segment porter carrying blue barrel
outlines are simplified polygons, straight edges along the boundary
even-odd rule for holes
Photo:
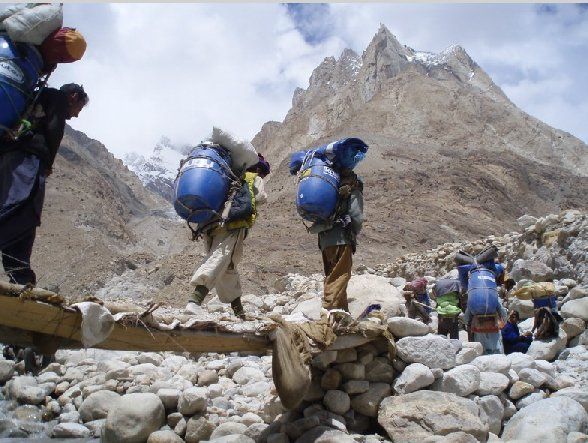
[[[298,212],[305,220],[313,222],[327,222],[334,216],[337,205],[339,182],[339,175],[332,167],[331,162],[314,155],[313,150],[304,159],[300,172],[300,178],[297,190],[296,203]]]
[[[216,217],[220,217],[232,180],[232,173],[230,169],[231,160],[229,152],[225,149],[218,145],[198,145],[190,154],[181,166],[175,184],[175,196],[174,207],[179,216],[192,223],[202,224],[211,221]]]
[[[13,43],[5,33],[0,33],[0,135],[16,126],[33,97],[35,87],[40,77],[43,66],[43,60],[40,54],[33,45],[25,43]]]
[[[499,300],[495,274],[492,270],[480,265],[463,265],[458,267],[459,274],[468,273],[467,284],[468,301],[467,305],[470,311],[474,315],[485,315],[497,313],[499,309]]]
[[[336,214],[340,181],[339,172],[343,168],[352,169],[365,157],[368,147],[363,141],[357,138],[346,138],[312,150],[296,152],[291,156],[290,169],[291,174],[298,174],[298,184],[296,198],[297,211],[306,221],[327,223],[332,221]]]

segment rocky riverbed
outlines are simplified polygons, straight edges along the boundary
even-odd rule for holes
[[[588,334],[585,327],[588,320],[588,216],[584,213],[571,211],[538,219],[523,216],[520,221],[522,231],[467,244],[447,244],[423,254],[408,256],[373,270],[360,266],[350,285],[351,312],[356,315],[373,302],[381,303],[384,316],[369,319],[386,325],[396,344],[391,348],[384,339],[319,353],[311,359],[312,383],[299,409],[284,411],[272,380],[271,355],[138,353],[91,350],[57,352],[56,361],[36,375],[24,375],[24,364],[0,359],[0,382],[4,385],[0,402],[0,437],[27,438],[82,438],[88,440],[100,437],[105,441],[194,442],[371,442],[391,440],[395,442],[470,442],[481,441],[588,442]],[[535,341],[527,354],[483,356],[480,344],[449,339],[434,334],[436,321],[431,327],[403,317],[403,301],[399,289],[408,278],[424,274],[431,283],[451,272],[451,255],[461,248],[474,253],[490,243],[496,244],[509,271],[517,280],[555,280],[561,314],[565,319],[555,340]],[[281,315],[295,321],[316,317],[320,312],[321,276],[288,275],[280,281],[274,294],[244,296],[245,309],[254,316]],[[532,305],[514,300],[509,304],[527,319],[519,325],[523,331],[532,328]],[[210,318],[226,316],[225,307],[214,298],[200,312]]]

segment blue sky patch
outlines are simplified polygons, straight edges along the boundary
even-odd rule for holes
[[[332,35],[332,30],[330,14],[330,5],[323,3],[285,3],[288,15],[293,21],[296,28],[301,34],[308,44],[315,45],[320,43]]]

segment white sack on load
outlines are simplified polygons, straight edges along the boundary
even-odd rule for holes
[[[4,22],[7,18],[20,11],[24,9],[30,8],[29,4],[23,3],[18,3],[16,4],[12,4],[0,5],[0,31],[4,31],[6,30]]]
[[[63,9],[61,4],[38,4],[31,8],[27,7],[19,10],[4,20],[3,25],[10,38],[16,42],[24,42],[39,45],[54,31],[62,27],[63,23]]]
[[[242,170],[251,167],[259,162],[256,150],[249,141],[239,138],[229,132],[217,127],[213,127],[211,139],[212,143],[218,144],[230,151],[232,163],[232,169],[237,170]]]

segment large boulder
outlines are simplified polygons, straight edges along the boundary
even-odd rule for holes
[[[102,435],[102,441],[105,443],[113,443],[117,442],[126,443],[137,443],[146,441],[150,434],[158,430],[165,422],[165,410],[161,401],[158,396],[152,393],[135,393],[123,395],[117,402],[115,406],[110,409],[108,413]]]
[[[406,337],[401,339],[396,343],[398,356],[407,363],[421,363],[432,369],[436,368],[445,369],[453,368],[456,364],[456,354],[458,350],[452,345],[451,341],[438,335],[429,334],[422,337]]]
[[[394,383],[394,391],[399,394],[406,394],[423,388],[432,384],[436,380],[431,370],[426,366],[420,363],[414,363],[409,365],[408,365]]]
[[[563,396],[571,398],[581,404],[588,413],[588,388],[583,388],[569,387],[560,390],[552,394],[552,397],[556,397]]]
[[[190,416],[203,411],[206,409],[207,405],[208,390],[203,387],[192,387],[184,390],[180,396],[177,407],[179,412],[185,415]]]
[[[479,405],[483,412],[482,419],[489,427],[490,432],[497,435],[500,433],[505,410],[504,406],[498,396],[489,395],[489,396],[478,397],[476,402]]]
[[[421,336],[425,335],[430,332],[430,327],[422,322],[417,320],[405,317],[393,317],[388,320],[388,330],[396,337],[402,338],[408,336]]]
[[[560,327],[558,336],[549,339],[541,340],[533,340],[526,354],[531,357],[537,360],[553,360],[559,352],[565,349],[567,341],[567,335]]]
[[[567,435],[572,432],[585,432],[588,424],[588,412],[576,401],[563,396],[549,398],[538,401],[518,411],[505,426],[502,436],[503,441],[531,441],[537,443],[566,443]]]
[[[386,318],[397,316],[401,314],[401,307],[405,302],[400,290],[393,286],[388,278],[371,274],[353,275],[349,282],[347,291],[349,306],[349,310],[352,316],[356,319],[370,304],[380,304],[382,312]]]
[[[378,422],[386,431],[389,437],[396,443],[421,441],[435,435],[444,435],[461,431],[474,437],[480,441],[486,441],[488,434],[488,425],[482,422],[480,418],[481,412],[480,407],[473,401],[448,393],[432,391],[419,391],[412,393],[398,396],[388,397],[382,401],[378,414]]]
[[[588,321],[588,297],[567,301],[561,308],[561,315],[565,318],[579,318],[585,321]]]
[[[579,335],[586,330],[586,323],[581,318],[575,318],[567,318],[561,325],[561,327],[565,332],[568,338],[569,339],[573,338]]]
[[[83,401],[79,409],[80,417],[83,422],[87,422],[96,420],[106,418],[110,409],[115,406],[116,402],[120,399],[120,395],[115,392],[107,390],[102,390],[93,393]]]
[[[443,377],[440,384],[440,390],[444,392],[456,394],[461,397],[467,396],[478,390],[480,386],[480,371],[475,365],[466,364],[454,368],[444,373]]]
[[[532,260],[527,260],[519,259],[514,262],[512,270],[510,274],[513,279],[517,281],[524,279],[531,280],[535,282],[540,282],[551,281],[553,278],[553,270],[541,262]]]
[[[495,372],[507,375],[509,370],[511,366],[511,362],[507,356],[500,354],[494,354],[492,355],[483,355],[473,360],[471,364],[475,366],[482,372]]]
[[[509,378],[503,374],[495,372],[480,372],[480,383],[478,388],[477,393],[482,396],[487,395],[499,395],[509,386],[510,382]]]

